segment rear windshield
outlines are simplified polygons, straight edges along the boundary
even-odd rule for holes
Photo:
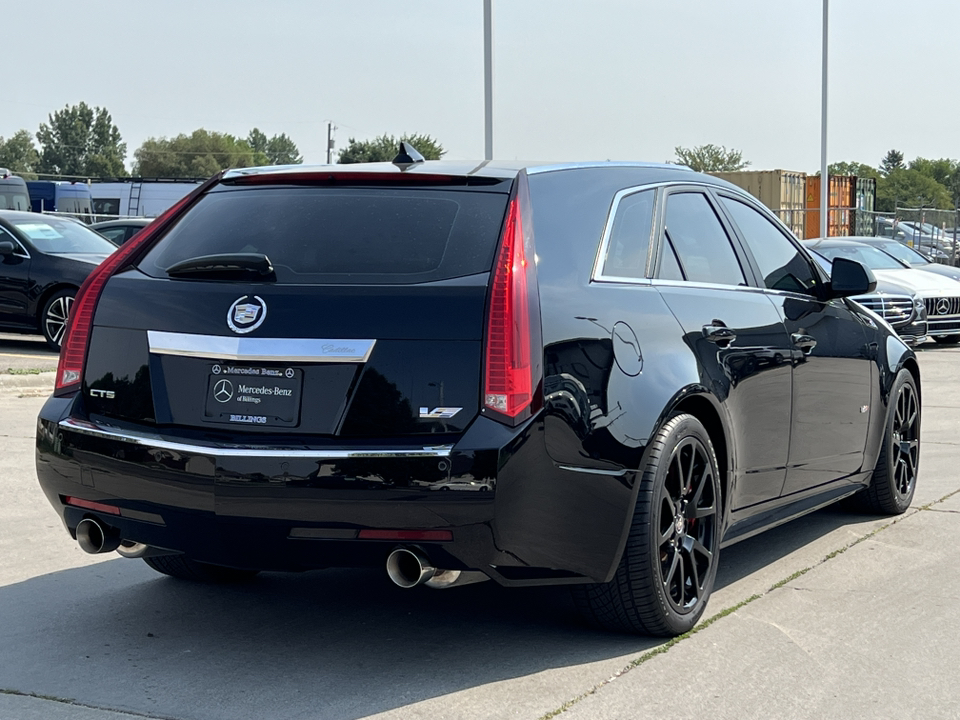
[[[426,189],[352,188],[281,187],[215,191],[202,198],[142,260],[138,268],[152,277],[166,277],[166,268],[189,258],[226,253],[263,253],[274,265],[279,284],[406,284],[440,280],[490,271],[508,198],[502,193]]]

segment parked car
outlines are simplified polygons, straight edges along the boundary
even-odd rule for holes
[[[0,168],[0,209],[26,210],[30,209],[29,195],[27,189],[26,182],[20,177],[13,175],[7,168]]]
[[[960,282],[960,267],[931,262],[929,258],[923,254],[892,239],[873,237],[860,237],[854,236],[847,239],[870,245],[901,261],[914,269],[931,272]]]
[[[948,263],[953,254],[953,240],[943,236],[935,236],[927,232],[922,232],[915,224],[890,218],[877,217],[878,230],[877,235],[894,239],[928,256],[932,261],[940,263]]]
[[[846,257],[834,260],[829,278],[769,210],[732,184],[676,166],[614,163],[529,166],[486,163],[425,162],[406,144],[393,164],[238,169],[214,178],[164,214],[99,267],[76,299],[52,396],[39,414],[36,470],[47,498],[84,550],[141,557],[159,573],[193,580],[240,580],[264,570],[301,570],[334,566],[381,566],[396,585],[444,587],[491,578],[505,586],[569,583],[586,618],[606,628],[663,635],[683,634],[701,617],[713,587],[721,547],[856,492],[874,512],[901,514],[912,501],[917,477],[920,430],[919,370],[914,353],[877,316],[849,299],[875,289],[872,272]]]
[[[66,321],[75,294],[90,272],[116,248],[111,243],[79,222],[72,219],[26,212],[0,210],[0,328],[3,332],[41,333],[51,348],[59,350]]]
[[[141,230],[152,222],[152,218],[124,218],[93,223],[90,227],[97,232],[109,240],[115,245],[121,245],[132,237]]]
[[[872,293],[849,298],[875,313],[888,323],[906,344],[913,347],[927,339],[927,314],[925,302],[914,290],[887,280],[878,280],[875,289]],[[831,261],[818,253],[811,254],[829,276],[832,271]]]
[[[870,245],[846,239],[828,238],[803,242],[808,248],[833,261],[840,257],[856,261],[871,269],[879,279],[884,279],[913,290],[924,300],[927,312],[927,332],[937,343],[950,344],[960,342],[960,285],[952,279],[916,269]]]

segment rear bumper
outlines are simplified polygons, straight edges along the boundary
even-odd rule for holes
[[[381,566],[398,540],[363,540],[363,530],[449,530],[452,541],[417,543],[440,568],[481,570],[505,585],[609,580],[618,562],[633,504],[633,472],[600,474],[559,466],[546,455],[539,418],[515,430],[481,417],[454,443],[432,445],[248,446],[218,444],[203,438],[168,435],[71,417],[72,399],[50,398],[40,414],[37,439],[37,473],[42,488],[72,534],[80,520],[91,515],[118,529],[124,539],[188,554],[196,560],[238,567],[279,570],[301,570],[334,566]],[[68,496],[112,506],[119,514],[103,514],[66,503]]]

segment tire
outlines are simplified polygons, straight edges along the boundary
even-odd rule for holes
[[[659,636],[677,636],[692,629],[704,611],[715,581],[720,540],[720,475],[712,443],[703,425],[691,414],[676,414],[665,423],[651,442],[649,457],[643,470],[633,519],[622,557],[612,580],[606,583],[571,587],[577,607],[590,624],[608,630]]]
[[[860,495],[866,510],[879,514],[896,515],[904,513],[912,502],[919,468],[921,406],[914,377],[908,370],[902,369],[897,376],[891,390],[891,399],[881,448],[870,484]]]
[[[144,562],[150,567],[159,573],[180,579],[197,582],[216,583],[232,583],[248,581],[257,575],[259,571],[233,568],[198,562],[181,555],[164,555],[144,558]]]
[[[69,311],[76,293],[76,289],[60,290],[53,294],[44,305],[39,319],[40,329],[48,345],[52,349],[59,351],[63,336]]]
[[[938,344],[946,345],[957,344],[960,340],[960,335],[949,335],[945,336],[933,336],[934,341]]]

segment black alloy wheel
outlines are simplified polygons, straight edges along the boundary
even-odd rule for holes
[[[663,636],[679,635],[690,630],[703,614],[715,580],[720,540],[721,509],[720,474],[712,443],[703,425],[691,414],[677,414],[666,422],[651,442],[648,460],[644,469],[632,525],[624,552],[613,579],[607,583],[572,587],[575,602],[588,621],[605,629]]]
[[[44,306],[40,321],[42,333],[48,344],[52,349],[59,351],[63,338],[69,313],[72,306],[76,291],[72,289],[59,291],[50,297]]]
[[[868,509],[878,513],[894,515],[904,513],[911,503],[915,491],[919,468],[921,408],[916,383],[912,374],[904,368],[898,374],[891,390],[889,411],[883,442],[870,485],[863,493]]]
[[[705,582],[712,572],[716,546],[713,529],[717,521],[717,505],[713,487],[713,469],[705,446],[697,437],[689,436],[675,447],[670,458],[666,479],[661,488],[658,511],[659,546],[658,551],[661,584],[667,600],[675,612],[682,614],[690,612],[704,599]]]

